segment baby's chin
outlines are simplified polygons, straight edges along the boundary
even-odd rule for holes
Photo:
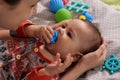
[[[44,44],[45,49],[51,53],[51,54],[56,55],[56,51],[55,46],[54,44]]]
[[[61,54],[67,54],[65,53],[64,52],[62,48],[61,50],[61,47],[59,45],[55,44],[45,44],[45,46],[44,46],[47,51],[51,53],[51,54],[55,56],[57,53],[60,53],[61,58],[64,59],[65,59],[64,55]]]

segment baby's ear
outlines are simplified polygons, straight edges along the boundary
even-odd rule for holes
[[[77,52],[73,57],[73,62],[75,62],[79,60],[79,59],[83,57],[83,54],[79,52]]]

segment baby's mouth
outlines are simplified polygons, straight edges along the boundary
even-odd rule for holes
[[[59,32],[58,34],[58,31],[54,30],[54,34],[52,40],[51,39],[50,44],[55,44],[57,40]]]

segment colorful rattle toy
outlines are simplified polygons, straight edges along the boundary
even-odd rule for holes
[[[55,18],[56,22],[60,22],[64,20],[72,19],[72,16],[70,11],[72,10],[76,12],[76,13],[80,13],[80,15],[79,19],[88,20],[86,21],[92,22],[93,20],[93,16],[86,11],[85,9],[91,8],[90,7],[87,3],[83,3],[81,2],[83,1],[79,0],[76,2],[72,2],[71,5],[67,5],[66,9],[67,8],[66,10],[64,7],[64,6],[67,2],[68,3],[69,0],[50,0],[49,7],[51,12],[55,13]]]
[[[63,9],[58,10],[56,14],[55,13],[55,18],[57,22],[60,22],[64,20],[72,19],[72,15],[71,14],[68,10],[63,8]]]
[[[105,69],[107,69],[111,75],[120,70],[120,60],[114,55],[110,56],[112,57],[106,59],[103,66],[102,65],[102,70]]]
[[[71,13],[67,10],[63,8],[66,3],[68,3],[69,0],[50,0],[49,7],[51,12],[55,13],[55,18],[57,23],[58,22],[65,20],[72,19],[72,17]]]
[[[93,20],[93,16],[90,14],[86,12],[88,11],[84,11],[83,10],[82,15],[81,14],[79,18],[85,20],[89,21],[90,22],[94,21]]]
[[[69,1],[70,0],[68,0],[62,0],[65,6]]]
[[[51,39],[50,44],[54,44],[56,41],[58,37],[58,33],[55,29],[54,31],[54,34],[52,40]]]
[[[55,13],[60,9],[64,7],[63,1],[61,0],[50,0],[49,5],[50,11],[54,13]]]
[[[82,1],[80,0],[77,2],[72,2],[70,7],[69,4],[66,8],[70,11],[72,10],[76,12],[77,13],[81,13],[81,16],[80,14],[79,19],[86,20],[90,22],[94,21],[93,20],[93,16],[86,11],[85,9],[87,9],[91,7],[86,3],[82,3]]]

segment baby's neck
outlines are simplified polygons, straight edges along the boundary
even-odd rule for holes
[[[48,59],[52,61],[53,61],[55,56],[53,55],[46,49],[44,45],[41,45],[39,49],[40,49],[41,54]]]

